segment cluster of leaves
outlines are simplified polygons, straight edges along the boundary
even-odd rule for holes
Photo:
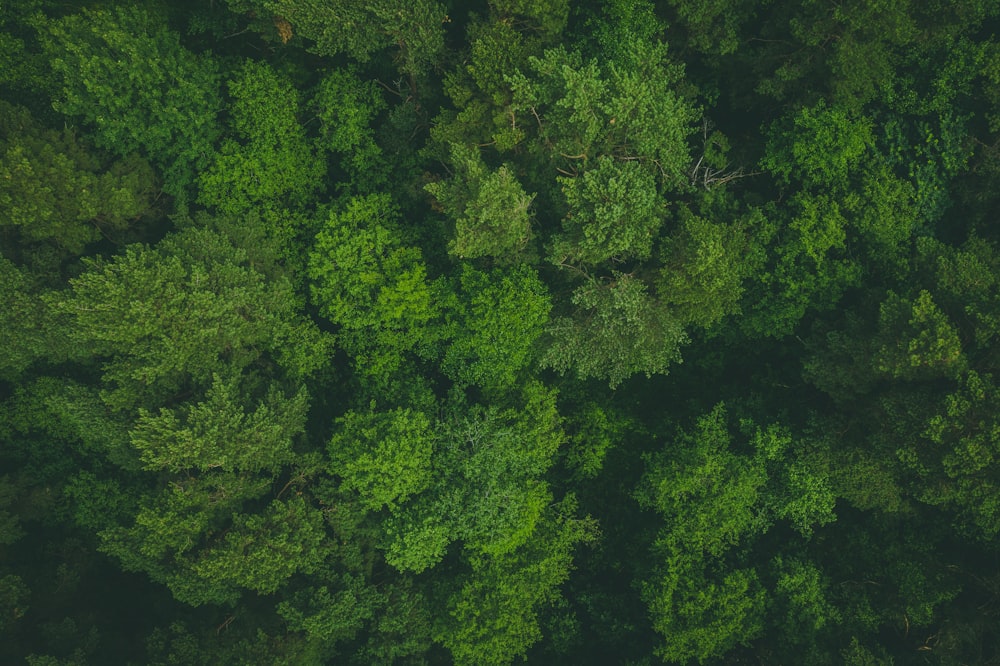
[[[998,662],[1000,492],[1000,236],[994,228],[1000,185],[1000,9],[995,2],[631,0],[576,4],[567,1],[233,0],[213,3],[28,1],[0,8],[0,663],[57,666],[92,664],[566,664],[649,663],[986,664]]]

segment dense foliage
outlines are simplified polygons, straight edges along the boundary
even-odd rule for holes
[[[371,0],[21,1],[0,5],[0,662],[48,666],[95,664],[593,664],[1000,664],[1000,5],[994,0],[664,0]]]

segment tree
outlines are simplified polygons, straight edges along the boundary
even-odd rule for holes
[[[229,216],[242,216],[254,211],[270,219],[278,218],[285,208],[302,208],[314,195],[324,175],[322,157],[310,146],[299,118],[298,92],[265,63],[247,61],[228,83],[229,94],[233,99],[231,113],[232,136],[223,141],[210,166],[198,176],[199,193],[198,202]]]
[[[534,197],[527,195],[509,167],[503,165],[496,170],[489,170],[483,162],[478,149],[452,144],[451,149],[451,161],[456,174],[449,180],[430,183],[424,188],[435,197],[444,210],[455,222],[455,237],[449,244],[449,251],[460,258],[476,258],[490,256],[509,261],[523,253],[531,236],[532,215],[529,210]]]
[[[66,343],[62,331],[52,314],[42,303],[30,277],[4,257],[0,256],[0,284],[5,285],[0,295],[0,330],[6,331],[10,339],[0,352],[0,378],[10,381],[19,378],[32,363],[42,359],[52,362],[64,360],[73,354]]]
[[[928,291],[922,290],[914,301],[905,300],[890,291],[880,307],[880,328],[875,341],[884,341],[874,358],[874,364],[879,372],[890,377],[912,379],[924,376],[955,376],[962,372],[965,364],[958,332],[945,314],[937,307]]]
[[[612,388],[635,373],[665,373],[670,365],[680,361],[679,347],[687,341],[682,324],[648,294],[645,284],[630,275],[615,272],[613,278],[605,283],[591,281],[575,290],[572,300],[579,310],[571,317],[555,317],[548,330],[552,340],[541,359],[542,364],[564,373],[572,369],[580,379],[594,377],[608,380]]]
[[[948,393],[913,425],[923,429],[916,441],[903,443],[897,454],[905,470],[915,476],[912,491],[920,501],[950,508],[955,512],[956,526],[961,532],[983,539],[993,539],[1000,531],[1000,504],[996,462],[1000,445],[994,409],[1000,394],[994,384],[992,375],[970,371],[961,377],[956,388]]]
[[[331,464],[330,473],[341,478],[341,488],[358,493],[360,504],[369,510],[377,511],[384,507],[393,509],[430,485],[432,472],[431,461],[435,446],[431,420],[424,413],[406,409],[397,409],[387,412],[358,413],[352,411],[337,420],[341,428],[334,436],[329,447]]]
[[[88,9],[53,20],[44,20],[39,27],[39,38],[53,68],[61,80],[61,94],[54,104],[60,113],[80,117],[93,127],[97,144],[123,156],[140,150],[163,171],[165,191],[180,196],[207,162],[219,133],[217,117],[221,107],[217,66],[211,58],[190,53],[180,43],[179,35],[168,28],[162,17],[140,7],[118,7],[106,9]]]
[[[701,2],[689,0],[670,0],[669,4],[680,20],[677,22],[685,27],[687,43],[702,52],[723,55],[732,54],[739,49],[743,25],[751,16],[755,6],[727,0],[712,0],[708,2]]]
[[[250,401],[243,395],[238,379],[215,374],[203,401],[176,409],[161,408],[156,414],[144,409],[139,409],[139,417],[130,434],[132,445],[138,452],[144,468],[151,471],[165,471],[175,474],[193,470],[203,473],[214,470],[254,473],[279,469],[293,460],[292,439],[301,432],[309,399],[303,389],[288,399],[272,385],[267,396],[249,414],[242,406]]]
[[[441,364],[443,371],[457,381],[476,385],[488,391],[499,391],[514,388],[523,371],[531,362],[537,341],[544,331],[551,305],[547,290],[533,269],[523,264],[509,270],[499,269],[485,273],[464,265],[459,280],[460,287],[455,332]]]
[[[382,150],[376,142],[372,126],[378,114],[387,106],[374,81],[363,81],[354,69],[332,69],[324,75],[310,100],[309,107],[315,111],[320,122],[320,137],[317,143],[324,149],[341,156],[341,165],[352,177],[352,184],[361,192],[385,183],[387,167]]]
[[[311,640],[327,644],[341,640],[353,638],[381,607],[385,597],[359,579],[345,576],[342,589],[332,592],[327,586],[311,587],[297,592],[278,605],[278,613],[285,619],[290,629],[303,632]]]
[[[600,16],[595,15],[588,19],[587,23],[601,52],[607,59],[622,63],[627,63],[642,58],[641,51],[634,50],[633,45],[651,43],[663,36],[667,26],[656,14],[656,6],[647,0],[613,0],[602,5]]]
[[[468,29],[468,60],[449,72],[444,81],[444,90],[456,109],[441,109],[431,130],[439,156],[445,158],[452,146],[493,145],[500,151],[509,150],[525,138],[526,129],[518,125],[511,76],[513,72],[529,70],[528,57],[541,54],[543,42],[533,30],[519,30],[514,21],[500,19],[472,19]],[[455,167],[461,168],[461,161]]]
[[[501,21],[514,22],[526,22],[532,27],[549,36],[558,36],[566,24],[569,13],[569,0],[548,0],[541,2],[529,2],[525,0],[490,0],[490,9]]]
[[[466,552],[497,558],[518,549],[530,540],[545,509],[553,500],[544,476],[564,438],[555,404],[555,393],[534,382],[523,390],[523,403],[518,410],[470,405],[456,395],[448,406],[445,418],[437,423],[437,443],[430,486],[397,511],[385,524],[385,556],[387,562],[399,570],[421,571],[439,561],[450,542],[460,540]]]
[[[49,296],[50,306],[73,322],[71,336],[94,356],[107,358],[103,372],[107,387],[106,400],[118,408],[158,404],[190,386],[208,387],[215,372],[226,366],[236,373],[261,359],[265,350],[271,351],[293,376],[304,376],[320,365],[328,349],[328,341],[296,312],[296,301],[287,278],[268,279],[250,263],[248,253],[223,234],[206,228],[193,227],[166,238],[155,248],[132,245],[111,261],[86,260],[88,270],[72,281],[72,290]],[[304,347],[287,351],[284,343],[293,339]]]
[[[327,555],[322,545],[325,535],[321,513],[298,496],[285,501],[275,500],[261,513],[238,513],[238,508],[243,501],[259,497],[266,488],[256,481],[217,474],[208,482],[190,481],[151,497],[136,515],[134,524],[106,529],[101,532],[102,550],[120,560],[126,570],[147,572],[154,581],[167,585],[178,601],[191,605],[236,603],[244,589],[264,594],[273,594],[292,574],[313,572]]]
[[[0,580],[0,630],[6,631],[16,622],[22,618],[27,609],[26,601],[30,598],[30,591],[21,578],[15,575],[4,575]]]
[[[228,0],[233,9],[245,11],[249,9],[282,17],[287,21],[292,32],[312,41],[311,51],[326,56],[346,54],[360,62],[367,62],[373,53],[391,46],[399,48],[398,62],[399,70],[412,76],[422,74],[435,65],[444,48],[443,29],[442,24],[449,20],[444,6],[433,0],[418,0],[406,3],[395,0],[379,0],[375,2],[360,2],[356,0],[340,0],[322,3],[287,0]]]
[[[668,558],[665,576],[644,588],[644,597],[649,605],[654,627],[663,638],[663,643],[657,649],[657,655],[667,662],[703,661],[719,657],[739,645],[746,645],[760,634],[765,626],[762,620],[766,606],[766,597],[755,572],[751,569],[730,570],[720,574],[713,572],[701,558],[681,558]]]
[[[151,167],[143,160],[134,155],[112,163],[102,159],[84,144],[68,128],[60,132],[44,129],[26,109],[0,101],[0,204],[7,212],[0,226],[16,231],[24,243],[49,242],[67,254],[81,255],[87,245],[108,234],[117,235],[151,209],[155,180]]]
[[[568,261],[583,264],[597,264],[610,260],[644,259],[649,257],[654,239],[664,218],[664,203],[658,196],[654,176],[635,161],[619,163],[606,155],[595,159],[596,165],[574,178],[559,178],[569,211],[563,221],[564,234],[555,237],[549,258],[555,263],[560,264]]]
[[[659,278],[655,283],[657,295],[667,309],[686,324],[709,328],[726,316],[740,312],[745,281],[759,270],[763,261],[763,253],[753,242],[742,221],[730,224],[716,223],[681,208],[679,225],[665,241],[661,250],[662,262]]]
[[[352,198],[342,213],[331,213],[328,222],[318,235],[309,259],[310,292],[322,315],[341,327],[341,343],[355,357],[357,369],[374,376],[399,368],[404,352],[418,351],[433,340],[432,322],[438,315],[432,287],[428,281],[420,250],[415,247],[403,245],[397,221],[399,214],[388,195],[380,194]]]
[[[776,424],[763,429],[746,420],[739,425],[749,443],[745,455],[734,448],[725,405],[719,403],[711,412],[698,419],[694,431],[678,431],[668,448],[645,457],[646,470],[636,494],[639,503],[662,514],[665,524],[653,546],[659,562],[654,578],[644,584],[643,594],[653,616],[654,628],[664,637],[657,654],[669,661],[705,660],[720,656],[740,643],[745,645],[763,631],[768,595],[752,559],[740,555],[751,542],[762,537],[778,519],[787,521],[806,538],[815,526],[832,521],[835,496],[823,470],[805,458],[784,462],[792,440],[789,431]]]
[[[782,182],[800,181],[807,187],[846,187],[851,173],[865,157],[874,142],[872,121],[864,117],[858,117],[842,108],[829,107],[821,101],[815,106],[800,109],[792,119],[792,127],[782,133],[777,123],[772,130],[772,136],[763,165]]]
[[[211,548],[203,551],[190,567],[195,579],[187,577],[176,582],[183,584],[185,594],[203,595],[209,601],[208,590],[226,585],[247,589],[266,595],[275,593],[291,575],[314,573],[328,555],[323,543],[327,538],[321,511],[307,504],[305,499],[297,496],[284,500],[273,500],[263,512],[233,516],[233,527]]]
[[[72,326],[71,338],[85,349],[75,357],[103,361],[100,399],[90,391],[71,400],[47,400],[55,424],[62,424],[93,454],[115,467],[94,464],[94,472],[75,475],[68,491],[80,501],[75,517],[82,526],[99,532],[102,550],[120,561],[125,570],[143,572],[170,589],[178,600],[190,604],[233,604],[245,590],[270,595],[294,573],[313,571],[323,559],[323,515],[298,495],[285,500],[275,499],[263,513],[252,510],[280,475],[297,466],[316,466],[311,457],[292,450],[304,431],[308,399],[302,383],[330,353],[330,341],[298,312],[301,303],[267,247],[244,248],[225,232],[227,225],[199,215],[199,222],[168,236],[154,248],[134,245],[110,260],[88,261],[67,290],[49,295],[48,304]],[[105,413],[97,419],[83,408],[94,401]],[[252,238],[249,218],[240,232]],[[125,445],[111,435],[125,434]]]
[[[532,124],[539,123],[539,136],[556,165],[571,173],[604,155],[618,160],[639,162],[668,191],[680,187],[686,179],[690,161],[687,140],[697,113],[674,89],[682,74],[682,69],[670,63],[665,43],[636,43],[636,57],[632,63],[611,63],[605,71],[594,61],[584,61],[580,55],[561,47],[546,51],[542,58],[529,58],[531,72],[511,74],[515,107],[519,112],[530,114]]]
[[[574,518],[575,502],[568,498],[545,511],[533,537],[524,547],[506,555],[470,557],[472,572],[459,580],[447,601],[448,615],[439,619],[435,628],[436,638],[450,650],[456,664],[508,664],[518,657],[524,657],[529,647],[541,638],[538,615],[543,604],[552,604],[559,596],[558,588],[567,579],[572,563],[572,550],[576,545],[595,539],[595,526],[591,521]]]

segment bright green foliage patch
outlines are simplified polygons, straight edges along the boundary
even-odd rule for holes
[[[457,381],[472,383],[488,390],[513,388],[522,370],[530,363],[538,339],[548,321],[551,302],[546,287],[530,267],[521,265],[516,268],[483,273],[465,266],[460,278],[462,299],[457,311],[458,331],[442,362],[442,370]]]
[[[284,207],[302,207],[321,185],[323,166],[318,156],[308,143],[298,117],[297,93],[289,83],[281,79],[265,64],[249,61],[227,85],[232,101],[231,124],[234,137],[224,140],[211,166],[199,176],[199,202],[231,217],[253,212],[272,213]]]
[[[489,256],[500,258],[514,257],[524,250],[531,236],[531,217],[530,208],[533,197],[527,195],[509,168],[504,165],[492,172],[485,166],[477,150],[451,145],[451,159],[458,173],[449,181],[430,183],[424,188],[435,197],[443,208],[456,222],[455,238],[449,245],[449,250],[460,258],[475,258]]]
[[[312,298],[326,318],[343,327],[342,342],[358,360],[359,366],[366,373],[377,374],[395,368],[401,361],[401,354],[429,341],[433,334],[430,323],[438,314],[420,249],[402,244],[398,223],[398,212],[387,195],[373,195],[350,200],[345,211],[331,214],[310,255],[309,271]]]

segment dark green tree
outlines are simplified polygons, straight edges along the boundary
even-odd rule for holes
[[[542,364],[563,373],[573,370],[580,379],[594,377],[607,380],[613,388],[636,373],[665,373],[669,366],[680,361],[680,348],[688,339],[681,322],[651,296],[645,284],[631,275],[617,273],[604,283],[592,279],[574,291],[572,300],[577,310],[572,316],[554,317],[549,329],[551,341],[541,360]]]
[[[191,185],[197,173],[207,165],[220,129],[217,118],[221,108],[218,67],[213,59],[191,53],[182,46],[179,37],[153,9],[133,7],[92,8],[39,23],[39,39],[60,82],[60,94],[53,104],[60,113],[81,118],[93,131],[97,144],[122,156],[140,151],[162,170],[165,191],[179,196]]]
[[[81,255],[88,244],[110,235],[118,237],[130,224],[150,211],[156,186],[154,174],[147,163],[134,155],[115,162],[105,160],[78,140],[68,128],[60,132],[43,128],[26,109],[0,101],[0,207],[6,212],[1,224],[7,236],[26,244],[44,242],[53,245],[66,254]]]

